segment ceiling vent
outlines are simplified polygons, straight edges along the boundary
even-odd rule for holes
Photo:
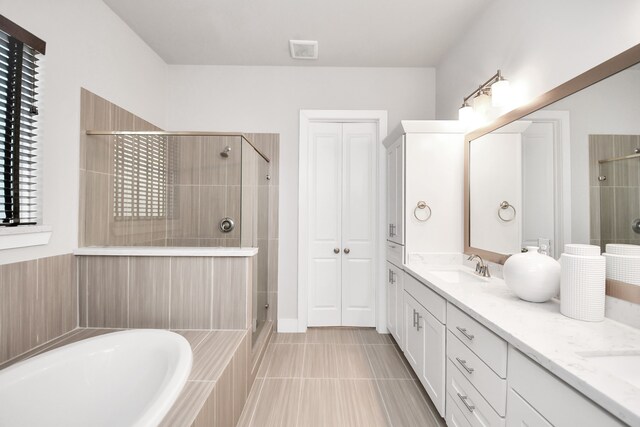
[[[318,41],[302,40],[290,40],[290,54],[293,59],[318,59]]]

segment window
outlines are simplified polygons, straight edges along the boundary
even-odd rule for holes
[[[45,51],[45,42],[0,15],[0,119],[2,134],[0,141],[0,226],[36,225],[38,219],[37,168],[38,156],[37,133],[37,121],[38,109],[37,105],[38,59]]]

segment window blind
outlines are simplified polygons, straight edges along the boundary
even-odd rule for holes
[[[164,137],[152,135],[124,135],[116,137],[114,153],[114,218],[119,219],[156,219],[165,217],[167,209],[167,143]]]
[[[38,169],[37,122],[38,109],[37,104],[38,62],[40,53],[23,40],[32,40],[34,36],[0,16],[0,121],[3,130],[0,145],[0,226],[12,226],[36,224],[38,219],[37,173]],[[37,44],[42,43],[41,50],[44,51],[44,42],[36,38]]]

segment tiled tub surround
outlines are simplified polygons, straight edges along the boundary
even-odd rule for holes
[[[161,425],[168,427],[234,427],[237,423],[252,385],[249,373],[250,349],[250,331],[214,331],[192,330],[173,330],[188,339],[193,351],[193,365],[188,381]],[[78,328],[46,345],[41,346],[23,357],[18,358],[11,362],[16,362],[68,344],[107,333],[114,332],[121,329],[104,329]]]
[[[184,248],[154,248],[156,256],[137,256],[147,250],[126,252],[124,248],[104,248],[102,253],[113,251],[111,256],[89,255],[78,255],[79,324],[84,327],[111,328],[209,329],[226,329],[247,330],[251,325],[252,283],[255,249],[245,249],[245,256],[174,256]],[[217,249],[208,249],[214,254]]]
[[[640,389],[596,366],[583,354],[609,354],[606,352],[637,354],[640,350],[640,331],[631,327],[605,318],[604,322],[582,322],[560,315],[558,302],[554,300],[544,303],[531,303],[518,299],[501,279],[491,278],[489,282],[479,283],[475,282],[453,283],[446,282],[429,273],[433,266],[422,263],[411,263],[403,269],[428,287],[517,349],[531,358],[544,368],[609,412],[624,422],[634,426],[640,426]],[[449,265],[450,268],[459,268],[459,265]]]
[[[72,254],[67,254],[0,266],[0,368],[36,347],[53,340],[77,327],[77,291],[75,259]]]

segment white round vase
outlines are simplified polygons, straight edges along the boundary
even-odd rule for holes
[[[527,247],[528,252],[513,255],[508,258],[504,265],[503,272],[504,279],[508,287],[520,298],[526,301],[535,302],[545,302],[557,295],[560,289],[561,269],[560,263],[551,257],[538,252],[539,247]]]

